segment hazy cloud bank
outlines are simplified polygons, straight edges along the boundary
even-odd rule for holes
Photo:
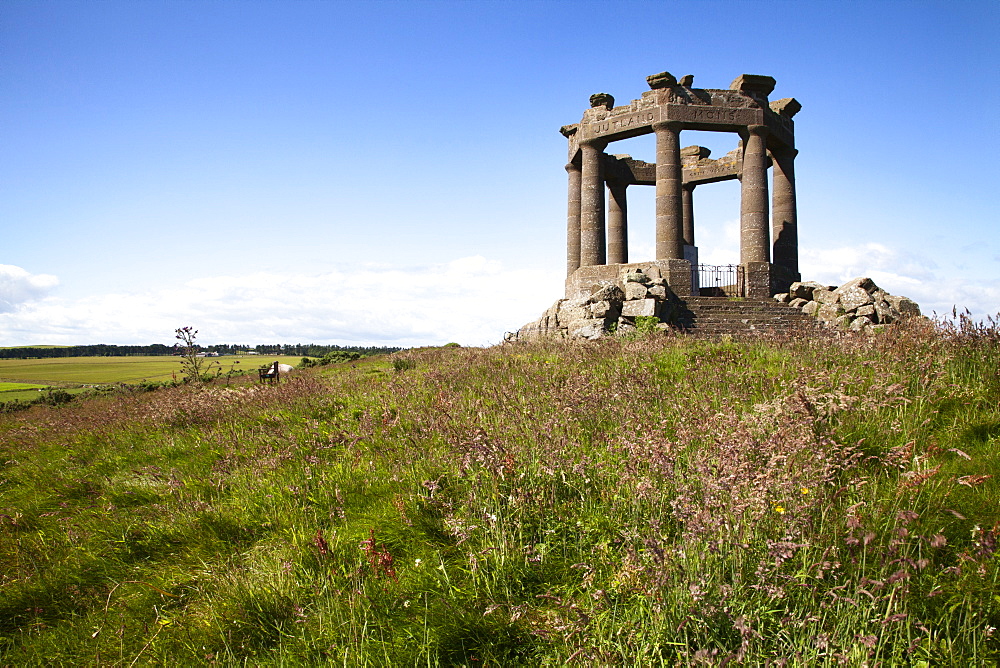
[[[73,301],[49,295],[59,281],[51,275],[33,275],[18,267],[0,265],[0,345],[116,343],[172,343],[174,328],[189,325],[199,328],[204,343],[322,343],[409,346],[457,342],[467,345],[485,345],[500,342],[504,333],[538,317],[563,291],[561,268],[544,270],[507,269],[499,262],[475,255],[445,264],[402,267],[359,264],[313,275],[260,272],[237,276],[207,276],[153,292],[99,294]],[[950,313],[953,306],[968,308],[977,319],[1000,311],[1000,280],[968,277],[942,279],[930,258],[903,253],[878,243],[823,249],[802,248],[801,267],[805,279],[836,285],[865,274],[886,290],[915,299],[927,315]],[[735,224],[726,226],[719,246],[703,252],[702,262],[732,262],[739,252]]]
[[[74,301],[51,298],[25,304],[15,312],[0,313],[0,340],[3,344],[172,343],[174,329],[187,324],[198,328],[205,343],[325,343],[412,346],[456,341],[465,345],[481,345],[499,342],[505,333],[535,318],[563,292],[561,272],[506,269],[498,262],[477,256],[433,266],[393,267],[364,264],[315,275],[283,273],[256,273],[240,276],[214,276],[198,278],[179,286],[141,294],[126,293],[97,295]]]

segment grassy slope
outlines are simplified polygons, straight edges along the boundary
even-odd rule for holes
[[[57,385],[71,383],[99,384],[103,383],[136,382],[143,380],[170,380],[173,374],[181,375],[181,361],[179,357],[167,356],[137,356],[133,357],[85,357],[30,359],[0,360],[0,378],[13,381],[26,381]],[[276,360],[294,365],[300,361],[302,357],[274,356],[229,356],[217,358],[208,358],[206,362],[218,361],[226,371],[235,361],[239,361],[237,368],[253,368]]]
[[[916,328],[869,340],[712,342],[662,338],[577,345],[557,343],[402,353],[416,368],[384,358],[305,374],[277,387],[180,387],[137,396],[101,399],[0,418],[0,650],[3,662],[111,665],[158,663],[421,665],[642,665],[790,660],[792,665],[861,664],[977,665],[998,657],[997,484],[1000,391],[998,337],[992,332],[936,334]]]

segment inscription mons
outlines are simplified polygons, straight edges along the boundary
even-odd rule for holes
[[[668,105],[668,119],[698,123],[716,123],[728,125],[744,125],[759,124],[763,122],[763,117],[759,110],[743,108],[724,108],[696,105]]]

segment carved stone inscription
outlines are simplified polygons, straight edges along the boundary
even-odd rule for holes
[[[729,108],[700,105],[667,105],[667,119],[694,123],[732,125],[740,125],[763,124],[763,115],[760,109],[738,108]]]
[[[588,135],[593,136],[600,136],[637,130],[655,122],[657,115],[654,110],[644,110],[616,117],[609,117],[601,121],[593,122],[588,125]],[[647,132],[652,130],[646,127]]]

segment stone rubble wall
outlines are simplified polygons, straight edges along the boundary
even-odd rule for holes
[[[635,317],[652,316],[661,320],[661,328],[667,328],[665,323],[674,321],[679,307],[678,298],[673,293],[657,267],[653,266],[644,271],[640,269],[627,270],[621,274],[615,284],[603,286],[588,296],[557,300],[539,319],[524,326],[517,332],[508,336],[506,340],[522,340],[554,335],[573,338],[598,339],[612,329],[619,332],[629,331],[635,327]]]
[[[917,303],[905,297],[891,295],[880,288],[868,277],[860,277],[851,280],[838,287],[825,285],[815,282],[796,282],[791,285],[788,293],[781,293],[774,296],[776,301],[799,309],[829,327],[847,331],[868,331],[875,327],[894,323],[905,318],[922,315]]]

